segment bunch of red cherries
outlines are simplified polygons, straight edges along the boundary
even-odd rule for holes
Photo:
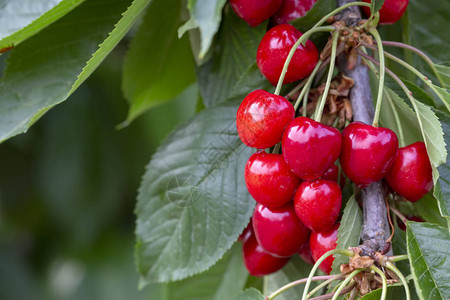
[[[238,135],[247,146],[258,149],[248,160],[245,170],[245,179],[248,190],[257,203],[250,223],[239,238],[243,243],[243,255],[245,264],[251,275],[258,276],[266,275],[281,269],[293,255],[299,254],[306,262],[313,263],[326,252],[335,248],[342,202],[342,189],[345,184],[345,176],[360,188],[364,188],[374,182],[384,179],[394,192],[410,201],[417,201],[430,191],[433,186],[431,166],[424,142],[418,142],[399,149],[397,135],[388,128],[376,127],[359,122],[350,123],[341,133],[338,129],[323,124],[307,117],[297,117],[292,103],[283,97],[263,90],[255,90],[246,96],[239,107],[236,119]],[[275,86],[278,81],[290,49],[303,34],[290,24],[282,24],[305,13],[314,4],[315,0],[277,0],[269,1],[231,0],[230,3],[239,16],[253,27],[275,14],[272,20],[276,25],[267,32],[260,43],[257,54],[257,65],[264,76]],[[316,65],[319,57],[317,49],[310,40],[297,48],[286,72],[283,83],[297,81],[309,75]],[[406,8],[408,1],[386,0],[380,14],[385,23],[396,22],[383,15],[394,2],[406,3],[397,20]],[[325,273],[330,274],[334,257],[330,256],[319,267]],[[269,154],[264,149],[269,149],[280,143],[282,154],[278,154],[278,149]],[[335,164],[339,160],[340,168]]]

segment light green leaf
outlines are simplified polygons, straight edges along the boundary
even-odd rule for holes
[[[60,20],[14,49],[9,57],[7,67],[0,82],[0,141],[24,132],[41,116],[53,106],[66,100],[97,67],[127,32],[133,23],[150,0],[136,0],[132,2],[128,0],[114,0],[106,2],[99,0],[92,0],[84,3]]]
[[[155,0],[148,8],[142,24],[132,41],[128,52],[125,58],[122,87],[125,96],[130,103],[130,107],[126,124],[150,108],[163,103],[174,98],[195,81],[194,65],[187,37],[178,40],[177,29],[181,23],[180,19],[182,2],[178,0]]]
[[[143,282],[180,280],[206,270],[216,263],[231,246],[248,223],[255,204],[245,187],[244,172],[246,161],[253,151],[240,142],[236,131],[235,118],[237,103],[222,106],[207,108],[199,113],[191,122],[179,128],[170,135],[158,150],[148,166],[139,190],[137,209],[137,225],[136,232],[137,238],[136,255],[138,267]]]
[[[250,288],[241,293],[240,295],[232,299],[235,300],[264,300],[264,296],[257,290],[253,288]]]
[[[447,89],[450,89],[450,66],[449,66],[442,64],[434,64],[435,67],[439,75],[443,82],[443,87]]]
[[[218,31],[222,15],[222,10],[227,0],[189,0],[188,4],[188,8],[190,12],[191,18],[189,21],[179,28],[178,34],[180,38],[186,31],[199,27],[201,39],[201,45],[199,55],[200,59],[204,57],[208,51],[212,43],[214,36]]]
[[[443,101],[445,105],[448,109],[450,112],[450,94],[446,89],[439,87],[435,85],[434,84],[435,89],[436,89],[439,96],[440,96],[439,98]]]
[[[205,106],[209,106],[218,103],[222,102],[232,95],[236,95],[236,89],[245,94],[251,92],[243,87],[248,86],[248,82],[252,82],[252,89],[268,87],[268,82],[260,73],[256,65],[256,54],[259,43],[266,31],[266,23],[254,28],[251,27],[244,21],[239,18],[231,9],[224,16],[223,23],[217,37],[217,42],[212,50],[211,58],[198,67],[197,73],[198,81],[201,93]]]
[[[61,18],[82,3],[85,0],[53,0],[47,1],[25,0],[5,0],[0,5],[0,49],[17,45],[21,42],[34,35],[49,25]]]
[[[385,0],[371,0],[371,1],[370,5],[371,3],[370,9],[372,14],[374,14],[379,11],[382,7],[382,4],[383,6]]]
[[[361,229],[362,229],[362,220],[363,216],[358,204],[353,195],[347,202],[346,206],[344,210],[340,225],[338,231],[337,249],[346,249],[350,247],[355,247],[359,245]],[[341,255],[336,255],[332,267],[332,273],[336,274],[340,273],[340,265],[343,264],[348,263],[348,258]]]
[[[407,242],[408,254],[411,266],[411,270],[417,292],[421,299],[450,299],[450,266],[448,262],[450,261],[450,235],[448,229],[429,223],[422,223],[408,222],[407,231]]]

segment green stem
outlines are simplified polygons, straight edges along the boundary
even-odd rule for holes
[[[285,62],[274,94],[279,95],[283,84],[284,78],[291,60],[296,50],[301,43],[306,42],[311,35],[317,32],[330,32],[334,30],[334,26],[324,26],[322,27],[315,27],[309,30],[302,35],[296,42],[291,49],[287,57]]]
[[[320,284],[310,292],[308,293],[307,298],[307,299],[317,292],[321,289],[329,284],[334,281],[344,277],[346,275],[342,274],[338,274],[338,275],[333,276],[324,282]]]
[[[384,86],[385,72],[385,63],[384,54],[381,37],[380,36],[378,32],[375,28],[370,29],[370,33],[374,36],[377,43],[379,47],[379,52],[378,50],[379,55],[380,67],[380,75],[378,92],[377,97],[376,105],[373,122],[372,125],[375,127],[379,126],[378,125],[378,121],[381,108],[381,106],[383,95]]]
[[[388,261],[386,264],[386,268],[387,268],[393,271],[399,278],[404,286],[406,295],[406,300],[410,300],[411,299],[410,294],[410,292],[408,284],[405,278],[398,268],[396,268],[392,262]]]
[[[312,298],[309,299],[311,300],[324,300],[332,298],[334,295],[334,293],[328,293],[330,294],[326,294]],[[354,282],[353,284],[350,285],[346,287],[340,292],[340,296],[345,294],[351,291],[355,286]]]
[[[287,290],[291,288],[301,284],[306,283],[308,279],[306,278],[301,279],[296,281],[294,281],[280,288],[265,298],[265,300],[271,300],[275,298]],[[333,276],[329,275],[330,276],[317,276],[313,277],[311,281],[316,281],[327,280],[327,281],[337,276]]]
[[[373,265],[369,268],[378,274],[381,277],[382,281],[382,294],[380,298],[380,300],[384,300],[386,299],[387,289],[387,280],[385,275],[379,268],[374,265]]]
[[[307,117],[307,107],[308,99],[310,88],[312,86],[308,86],[306,92],[304,96],[303,105],[303,111],[302,115],[305,117]]]
[[[401,261],[406,260],[408,259],[408,255],[404,254],[406,255],[399,255],[388,257],[388,260],[392,262],[397,262]]]
[[[315,121],[320,122],[323,112],[324,107],[325,105],[326,99],[328,95],[331,82],[335,65],[336,55],[337,45],[339,37],[339,32],[337,31],[333,33],[331,56],[330,65],[326,83],[325,88],[319,103],[318,109],[315,116]]]
[[[310,274],[309,274],[303,293],[302,300],[306,300],[306,299],[311,282],[312,279],[320,264],[328,257],[335,254],[339,254],[351,257],[354,255],[354,252],[350,250],[338,249],[334,249],[336,250],[331,250],[322,255],[316,262],[311,270]]]
[[[328,14],[326,15],[318,22],[311,28],[315,28],[322,25],[323,24],[331,17],[344,10],[352,6],[363,6],[370,7],[370,5],[369,3],[361,2],[351,2],[337,8]]]
[[[392,110],[396,123],[398,129],[399,137],[400,147],[404,147],[406,146],[405,142],[403,129],[397,109],[391,97],[387,91],[386,90],[384,91]]]
[[[340,294],[340,293],[342,290],[353,278],[354,277],[364,269],[358,269],[356,270],[355,270],[351,273],[347,277],[343,282],[336,292],[332,299],[332,300],[336,300]]]
[[[309,77],[303,88],[294,105],[294,110],[297,111],[298,107],[307,91],[309,92],[309,90],[312,84],[312,82],[322,63],[322,62],[323,61],[319,60]]]
[[[277,154],[278,154],[281,147],[281,142],[277,144],[276,144],[272,152],[272,153]]]

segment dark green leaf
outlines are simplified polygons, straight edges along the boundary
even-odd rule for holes
[[[235,300],[263,300],[264,298],[264,296],[257,290],[253,288],[250,288],[241,293],[240,295],[232,299]]]
[[[237,135],[235,124],[236,105],[207,108],[199,113],[191,122],[172,133],[155,154],[148,166],[139,191],[137,209],[137,243],[136,252],[138,267],[144,281],[158,281],[163,282],[182,279],[205,270],[212,266],[232,245],[249,221],[255,203],[248,194],[244,181],[244,170],[246,161],[253,151],[241,143]]]
[[[49,25],[62,17],[82,3],[85,0],[55,0],[47,1],[25,0],[6,0],[1,2],[0,19],[0,49],[7,47],[14,46],[37,33]]]
[[[192,29],[199,28],[201,40],[201,46],[199,52],[199,58],[203,58],[208,51],[212,43],[214,35],[217,33],[221,20],[222,14],[222,10],[227,0],[189,0],[188,4],[188,8],[190,12],[191,19],[178,29],[179,38],[187,31]]]
[[[114,0],[106,2],[102,0],[92,0],[84,3],[60,20],[14,49],[8,59],[8,65],[0,82],[0,142],[23,132],[53,106],[67,99],[98,66],[125,34],[150,0],[134,0],[131,5],[130,0]]]
[[[266,30],[265,24],[252,28],[244,21],[239,18],[231,9],[224,16],[224,21],[218,34],[217,41],[212,53],[212,57],[203,64],[198,67],[198,81],[203,100],[206,106],[210,106],[214,104],[222,102],[226,99],[235,94],[235,89],[244,94],[248,94],[251,90],[268,86],[267,81],[260,73],[256,65],[256,54],[259,43],[263,36]],[[244,90],[249,84],[252,89]]]
[[[448,262],[450,261],[450,235],[448,229],[440,226],[428,223],[422,223],[408,222],[407,231],[407,246],[413,277],[417,291],[421,299],[450,299],[450,266]]]
[[[130,107],[127,119],[127,124],[151,107],[172,99],[195,81],[194,65],[187,36],[178,40],[177,29],[181,24],[180,20],[182,1],[178,0],[155,0],[148,8],[142,24],[132,41],[124,63],[122,88],[125,96],[130,103]]]
[[[385,0],[371,0],[371,4],[370,9],[372,14],[374,14],[378,12],[382,7],[382,4],[383,6]]]
[[[393,254],[396,255],[403,255],[407,254],[406,239],[406,233],[397,226],[395,226],[395,230],[394,235],[392,242],[392,246]],[[408,260],[403,260],[401,261],[396,263],[396,267],[406,276],[410,273],[410,269],[409,262]],[[391,218],[395,218],[395,216],[391,214]],[[401,221],[399,220],[399,222],[403,222]]]
[[[358,204],[353,195],[348,201],[344,210],[338,231],[337,249],[346,249],[349,247],[355,247],[359,245],[360,235],[362,227],[362,220],[363,216]],[[348,262],[348,258],[341,255],[336,255],[332,266],[333,270],[332,273],[336,274],[340,273],[340,265]]]

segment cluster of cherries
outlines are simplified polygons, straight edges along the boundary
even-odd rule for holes
[[[245,264],[251,275],[258,276],[266,275],[281,269],[297,252],[307,263],[312,263],[326,252],[336,247],[338,222],[342,204],[341,188],[345,185],[345,175],[361,189],[384,178],[393,191],[410,201],[417,201],[430,191],[433,185],[431,165],[423,141],[399,149],[397,136],[392,130],[356,122],[351,123],[341,132],[335,128],[325,125],[307,117],[297,117],[293,105],[283,97],[263,90],[255,90],[246,96],[239,107],[236,120],[239,138],[248,146],[259,150],[248,159],[245,170],[245,179],[248,190],[257,203],[250,223],[238,239],[243,242],[243,255]],[[260,43],[257,54],[257,64],[261,72],[273,85],[277,83],[290,49],[303,33],[286,22],[302,16],[315,4],[316,0],[230,0],[231,5],[238,15],[254,27],[272,16],[271,22],[273,26],[265,35]],[[317,49],[311,41],[307,41],[305,46],[301,45],[297,48],[287,70],[283,83],[290,83],[304,78],[310,74],[316,65],[319,57]],[[409,0],[386,0],[380,12],[380,23],[393,23],[400,18],[407,6]],[[323,272],[330,273],[334,257],[329,257],[319,266]],[[273,147],[281,142],[282,154],[268,153],[263,150]],[[342,170],[335,164],[338,159]]]

